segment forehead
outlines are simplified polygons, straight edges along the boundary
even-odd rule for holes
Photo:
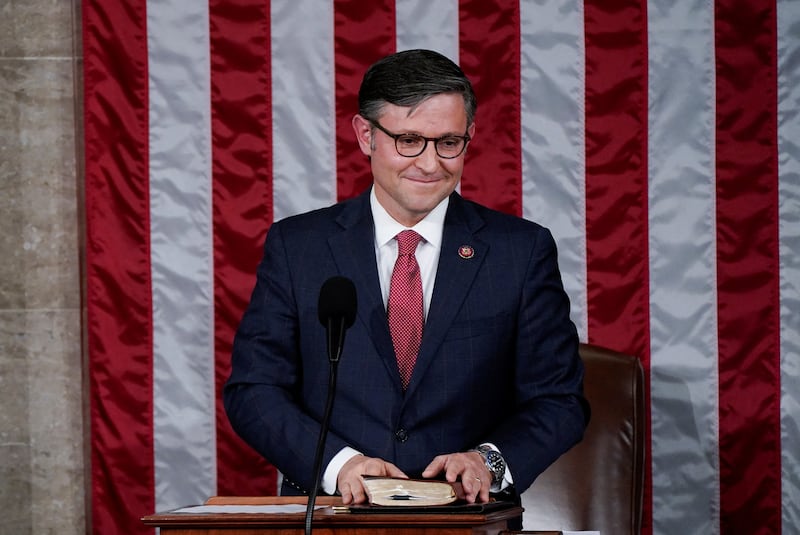
[[[428,133],[462,133],[467,127],[467,119],[465,106],[463,98],[460,94],[448,93],[433,96],[412,107],[400,106],[388,103],[383,105],[379,119],[385,128],[394,128],[409,131]]]

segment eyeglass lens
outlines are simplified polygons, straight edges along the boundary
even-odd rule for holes
[[[428,140],[421,136],[413,134],[401,134],[396,139],[396,147],[399,154],[409,157],[417,156],[425,150]],[[464,147],[466,142],[465,138],[456,136],[439,138],[435,140],[435,148],[438,155],[444,158],[453,158],[460,155]]]

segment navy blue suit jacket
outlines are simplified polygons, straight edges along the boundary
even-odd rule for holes
[[[338,371],[338,382],[323,466],[346,445],[393,463],[412,477],[418,477],[435,455],[467,450],[483,442],[493,442],[503,454],[519,492],[523,492],[552,461],[581,439],[589,414],[582,392],[583,367],[578,356],[578,340],[557,265],[555,244],[549,231],[536,223],[499,213],[452,194],[445,219],[442,246],[433,294],[416,365],[406,393],[402,389],[378,278],[369,194],[273,224],[267,237],[251,301],[234,340],[231,375],[223,393],[228,417],[238,434],[299,487],[311,489],[316,445],[327,396],[330,366],[327,357],[325,331],[318,320],[319,289],[330,276],[339,275],[352,279],[357,289],[357,319],[347,332]],[[458,249],[465,245],[471,247],[475,255],[464,259]]]

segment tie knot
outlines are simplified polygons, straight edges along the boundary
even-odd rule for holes
[[[407,255],[414,254],[416,248],[421,239],[421,236],[413,230],[404,230],[397,235],[396,239],[398,243],[398,255]]]

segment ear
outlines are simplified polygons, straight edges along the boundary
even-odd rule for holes
[[[372,127],[368,120],[356,113],[352,120],[352,126],[361,150],[364,155],[371,156],[372,150],[371,144],[372,142]]]
[[[476,129],[474,121],[468,128],[467,131],[467,133],[470,137],[470,139],[474,139]]]

